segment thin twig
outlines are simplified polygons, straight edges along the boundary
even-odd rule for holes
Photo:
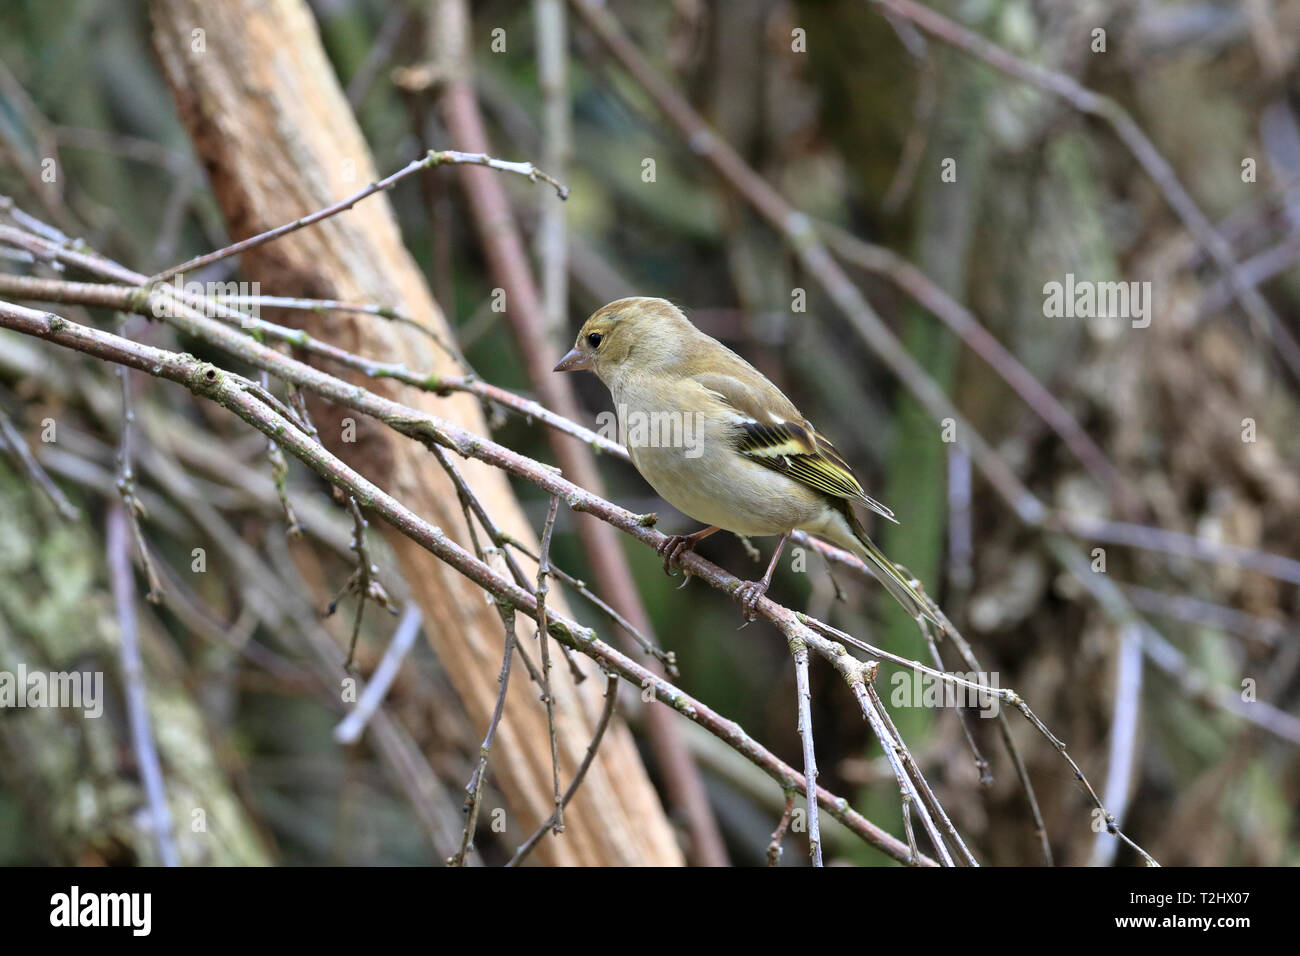
[[[817,769],[811,719],[811,692],[810,687],[808,649],[804,642],[792,637],[789,642],[795,665],[798,715],[798,731],[802,742],[810,860],[813,867],[823,867],[821,836],[817,802],[815,798],[817,774]]]
[[[965,708],[957,708],[958,721],[973,756],[975,765],[979,775],[980,786],[989,787],[994,783],[988,759],[984,756],[977,743]],[[946,670],[933,629],[928,621],[923,621],[921,625],[935,669],[942,671]]]
[[[366,540],[366,529],[368,524],[355,497],[348,497],[348,508],[353,520],[353,534],[350,547],[357,557],[356,567],[343,586],[330,602],[326,614],[331,615],[336,611],[339,600],[346,594],[354,595],[358,602],[354,617],[348,653],[343,669],[351,671],[353,664],[365,607],[367,600],[373,600],[392,614],[398,613],[377,576],[378,569],[373,563]]]
[[[1077,571],[1076,576],[1113,618],[1125,623],[1136,622],[1140,628],[1143,652],[1149,660],[1179,682],[1185,695],[1189,698],[1223,710],[1257,726],[1294,745],[1300,745],[1300,719],[1264,701],[1245,702],[1238,691],[1227,688],[1215,688],[1211,682],[1194,670],[1181,653],[1149,624],[1139,619],[1118,585],[1106,575],[1087,572],[1089,563],[1085,555],[1069,542],[1057,536],[1049,536],[1047,540],[1050,547],[1061,552],[1063,561]]]
[[[567,77],[568,37],[564,0],[534,0],[533,8],[537,46],[537,67],[538,85],[542,98],[542,163],[557,176],[564,178],[571,148],[571,130]],[[534,238],[539,266],[541,298],[549,337],[558,345],[567,337],[568,276],[566,207],[552,202],[540,202],[538,208],[538,219]]]
[[[289,472],[287,461],[273,438],[267,438],[267,458],[271,468],[271,474],[286,525],[285,534],[292,538],[301,537],[302,528],[289,498],[287,483]],[[269,395],[269,374],[263,370],[260,374],[260,385]]]
[[[858,639],[816,619],[800,614],[799,619],[815,631],[822,633],[876,657],[913,670],[956,687],[963,687],[980,695],[996,698],[1018,709],[1036,730],[1045,737],[1067,762],[1097,808],[1102,812],[1114,834],[1138,851],[1153,866],[1155,861],[1115,826],[1114,819],[1068,751],[1065,744],[1050,731],[1014,690],[985,685],[908,660]]]
[[[136,488],[132,457],[131,440],[135,416],[128,367],[119,367],[117,371],[121,386],[122,406],[121,438],[118,453],[119,472],[116,482],[116,487],[123,502],[128,523],[148,586],[146,598],[150,603],[158,604],[162,601],[163,588],[140,524],[141,519],[148,517],[143,505],[139,500]]]
[[[132,746],[149,808],[150,824],[162,866],[180,866],[180,858],[174,837],[172,815],[168,804],[164,779],[150,723],[144,669],[139,644],[133,582],[129,554],[128,504],[110,505],[107,518],[107,557],[119,625],[119,650]]]
[[[677,666],[675,652],[664,650],[643,634],[616,610],[588,588],[586,584],[552,563],[551,575],[570,587],[628,635],[646,652],[659,661],[670,678],[675,679],[680,676]],[[500,537],[505,544],[536,560],[538,556],[515,538],[503,532]]]
[[[1252,285],[1259,286],[1292,268],[1300,257],[1300,231],[1295,231],[1275,245],[1241,262],[1238,272]],[[1197,319],[1204,318],[1224,308],[1232,301],[1233,291],[1227,280],[1221,279],[1206,292],[1197,309]]]
[[[448,860],[448,866],[463,866],[468,853],[473,847],[473,836],[477,827],[477,821],[488,760],[497,728],[501,723],[509,684],[512,657],[517,645],[515,607],[502,603],[500,607],[504,626],[505,638],[502,665],[498,675],[498,693],[492,716],[479,751],[479,759],[470,781],[466,788],[467,800],[464,808],[467,817],[460,848],[457,854]]]
[[[549,641],[546,603],[549,587],[547,580],[550,570],[549,551],[559,503],[558,498],[551,496],[541,539],[535,594],[536,602],[537,635],[541,649],[542,692],[546,707],[550,740],[555,809],[551,822],[552,833],[563,832],[563,806],[560,783],[559,753],[554,710],[554,698],[550,677]]]
[[[1218,628],[1273,647],[1279,646],[1284,640],[1300,643],[1300,631],[1280,620],[1247,613],[1187,595],[1169,593],[1136,585],[1121,585],[1124,595],[1137,610],[1147,613],[1170,617],[1188,624]]]
[[[407,607],[379,664],[365,686],[354,707],[334,729],[334,739],[341,744],[351,744],[358,741],[368,722],[378,709],[396,677],[406,656],[414,645],[422,624],[422,615],[417,605],[412,601]]]
[[[542,181],[552,186],[562,200],[568,197],[568,188],[527,162],[513,162],[501,160],[481,153],[465,153],[448,150],[439,151],[429,150],[424,157],[413,161],[403,168],[332,205],[309,215],[203,255],[191,259],[150,276],[147,284],[160,283],[180,273],[195,271],[232,256],[237,255],[329,218],[350,209],[359,202],[375,194],[391,188],[402,180],[423,170],[433,169],[443,165],[471,164],[520,175],[534,182]]]
[[[942,806],[933,790],[925,778],[915,757],[905,745],[899,732],[877,691],[873,681],[863,681],[866,691],[898,748],[900,756],[911,775],[919,793],[932,813],[938,818],[954,849],[961,854],[967,865],[978,867],[978,863],[960,835],[948,814]]]
[[[1010,724],[1003,710],[999,708],[996,718],[1000,738],[1011,760],[1026,800],[1044,861],[1048,867],[1055,865],[1046,826],[1034,786],[1028,772],[1028,768],[1010,729]],[[979,674],[989,673],[976,656],[973,649],[956,628],[951,628],[943,635],[957,650],[960,657],[970,671]],[[934,636],[927,630],[927,638]]]
[[[769,842],[767,850],[767,862],[770,867],[777,867],[783,854],[782,842],[791,822],[795,805],[796,791],[787,789],[785,796],[785,803],[781,816]]]
[[[506,538],[461,474],[444,449],[435,445],[430,449],[455,486],[475,554],[484,564],[490,564],[489,554],[501,555],[516,585],[532,593],[533,586],[518,563],[500,542]],[[543,676],[524,648],[516,643],[515,651],[521,658],[532,681],[541,686]],[[490,549],[483,546],[474,528],[475,520],[481,525],[491,541]],[[569,655],[570,669],[576,683],[581,683],[586,678]],[[498,604],[498,612],[504,616],[505,609]],[[565,647],[566,656],[572,653]]]
[[[1068,512],[1056,511],[1049,516],[1046,527],[1064,531],[1081,540],[1116,544],[1164,553],[1181,558],[1190,558],[1257,571],[1280,580],[1300,585],[1300,560],[1279,554],[1208,540],[1195,535],[1142,525]]]
[[[34,483],[51,502],[62,517],[68,520],[76,520],[80,515],[80,511],[66,496],[35,459],[18,429],[4,412],[0,410],[0,445],[7,447],[20,466],[25,470]]]
[[[354,111],[359,109],[384,66],[391,60],[396,46],[413,14],[413,8],[403,4],[396,4],[389,9],[365,57],[349,79],[345,91],[348,102]]]
[[[551,818],[540,825],[506,865],[511,867],[519,865],[546,832],[557,825],[561,811],[573,798],[593,761],[605,732],[614,713],[617,700],[618,677],[609,673],[604,694],[605,702],[591,741],[570,785],[565,792]]]
[[[950,867],[955,865],[946,844],[908,772],[903,755],[906,751],[905,745],[891,732],[883,714],[877,705],[878,697],[873,699],[867,688],[874,678],[875,664],[858,667],[857,672],[850,678],[850,686],[868,723],[878,740],[899,785],[904,825],[914,860],[920,859],[912,829],[910,815],[914,811],[920,819],[939,857],[940,863]]]
[[[212,297],[214,301],[225,305],[260,308],[265,307],[310,311],[317,314],[333,311],[346,312],[376,316],[417,330],[434,342],[446,355],[468,372],[469,366],[462,352],[452,343],[447,342],[439,333],[429,326],[391,307],[373,304],[344,302],[330,299],[317,299],[263,295],[218,295]]]
[[[1134,623],[1121,626],[1117,638],[1113,707],[1110,726],[1105,794],[1107,805],[1111,807],[1118,823],[1126,818],[1139,735],[1143,678],[1143,653],[1141,629]],[[1105,837],[1098,831],[1089,863],[1094,866],[1109,866],[1113,862],[1118,843]]]

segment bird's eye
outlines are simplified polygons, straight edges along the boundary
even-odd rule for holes
[[[592,348],[598,348],[602,340],[602,333],[594,332],[588,335],[587,340],[589,344]]]

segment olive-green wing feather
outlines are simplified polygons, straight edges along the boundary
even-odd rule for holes
[[[756,421],[739,423],[740,433],[737,446],[741,453],[804,484],[838,498],[856,500],[890,520],[896,520],[891,510],[866,494],[864,490],[838,451],[805,420],[801,423],[789,421],[766,425]]]
[[[830,442],[816,431],[812,423],[802,418],[785,396],[760,375],[761,384],[774,393],[767,401],[751,387],[731,376],[705,373],[695,376],[698,382],[737,411],[737,450],[753,460],[833,497],[858,501],[889,520],[896,521],[891,510],[866,494],[847,463]]]

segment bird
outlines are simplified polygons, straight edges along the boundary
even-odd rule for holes
[[[794,530],[806,531],[856,555],[911,617],[945,627],[926,595],[872,541],[853,509],[854,504],[897,524],[894,512],[867,494],[840,453],[770,380],[735,352],[697,328],[677,306],[662,298],[627,296],[597,309],[582,325],[573,348],[555,365],[555,372],[590,370],[604,383],[613,398],[631,462],[660,497],[705,528],[689,534],[667,536],[658,548],[666,573],[702,540],[722,529],[745,537],[780,536],[775,552],[761,580],[743,582],[736,592],[746,623],[756,618],[758,602],[769,589],[782,550]]]

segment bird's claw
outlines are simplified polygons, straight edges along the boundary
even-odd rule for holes
[[[734,597],[741,602],[743,615],[747,624],[757,619],[757,605],[768,589],[768,581],[745,581],[739,585],[734,593]]]
[[[657,547],[657,552],[664,557],[663,569],[665,573],[671,576],[673,566],[679,563],[683,554],[694,549],[696,539],[689,535],[672,535],[665,538]]]

